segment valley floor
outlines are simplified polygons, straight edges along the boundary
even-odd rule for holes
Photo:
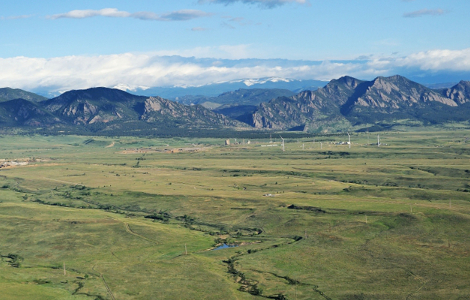
[[[345,143],[347,136],[322,136],[286,140],[284,152],[279,140],[251,140],[249,145],[242,140],[225,147],[223,139],[197,138],[152,139],[127,137],[39,136],[0,136],[0,295],[6,299],[253,299],[261,297],[275,299],[469,299],[470,294],[470,145],[467,138],[470,131],[450,131],[430,132],[380,132],[381,145],[374,144],[378,137],[368,133],[356,133],[351,136],[351,147]],[[211,251],[215,247],[224,243],[235,247]]]

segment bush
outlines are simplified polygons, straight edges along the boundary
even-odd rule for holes
[[[11,254],[11,253],[6,256],[9,260],[8,263],[13,267],[18,268],[20,267],[21,263],[24,259],[24,258],[16,254]]]

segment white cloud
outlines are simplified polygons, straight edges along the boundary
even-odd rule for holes
[[[49,87],[56,91],[62,91],[100,86],[110,87],[124,85],[131,87],[148,86],[183,86],[200,85],[243,78],[256,78],[276,76],[298,78],[324,75],[321,78],[331,78],[349,71],[355,67],[345,67],[338,64],[325,63],[318,67],[314,66],[300,66],[290,67],[263,65],[251,65],[245,62],[232,61],[232,66],[214,59],[203,59],[185,58],[177,56],[170,57],[142,54],[128,54],[100,56],[74,56],[51,58],[51,59],[19,57],[0,59],[0,86],[6,86],[33,90],[42,87]],[[226,49],[228,51],[237,51],[235,47]]]
[[[69,12],[60,14],[56,14],[51,16],[48,16],[49,19],[70,18],[77,18],[77,19],[93,17],[97,16],[116,17],[128,17],[131,15],[129,12],[121,11],[115,8],[104,8],[106,9],[96,10],[73,10]]]
[[[112,55],[92,56],[71,56],[51,58],[32,58],[24,57],[0,58],[0,87],[10,87],[31,90],[45,89],[55,92],[101,86],[107,87],[124,86],[131,88],[165,86],[194,86],[246,78],[281,77],[299,79],[312,79],[329,80],[347,75],[363,79],[370,79],[377,76],[385,76],[397,74],[406,75],[403,71],[409,70],[413,71],[420,70],[432,72],[445,71],[470,72],[470,49],[458,50],[435,50],[416,53],[403,57],[370,57],[363,61],[327,61],[321,62],[266,59],[225,59],[188,57],[198,54],[218,53],[233,57],[245,57],[249,51],[249,45],[236,45],[211,48],[201,48],[184,51],[180,51],[180,55],[191,53],[187,57],[175,56],[173,52],[164,53],[138,54],[129,53]],[[174,56],[161,56],[165,54]]]
[[[110,17],[119,18],[133,18],[143,20],[170,21],[183,21],[203,17],[207,17],[212,15],[211,13],[207,13],[199,10],[181,10],[168,13],[164,14],[158,14],[151,12],[141,12],[131,13],[124,11],[120,11],[115,8],[107,8],[99,10],[75,10],[65,13],[48,16],[47,18],[51,19],[70,18],[80,19],[93,17],[98,16]]]
[[[200,0],[197,2],[201,4],[204,3],[216,3],[228,5],[233,3],[238,2],[249,4],[257,4],[262,7],[268,8],[272,8],[286,4],[291,3],[304,4],[308,4],[308,0]]]
[[[437,71],[445,70],[456,71],[470,71],[470,48],[460,50],[433,50],[415,53],[403,58],[397,59],[395,63],[399,66],[410,67],[417,67],[422,70]]]

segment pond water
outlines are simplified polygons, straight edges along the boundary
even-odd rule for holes
[[[224,243],[225,244],[223,244],[220,246],[216,248],[212,249],[212,251],[217,250],[219,250],[227,248],[238,247],[238,245],[228,245]]]

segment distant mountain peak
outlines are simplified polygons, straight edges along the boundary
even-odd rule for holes
[[[279,77],[265,77],[261,78],[249,78],[239,79],[224,81],[219,81],[208,85],[221,84],[228,84],[241,83],[245,85],[246,87],[250,87],[256,85],[262,85],[268,83],[287,83],[292,82],[297,80],[294,79]],[[296,81],[300,81],[302,80],[298,80]]]
[[[5,88],[0,88],[0,102],[5,101],[7,101],[21,98],[29,101],[36,102],[40,102],[48,99],[44,97],[30,92],[28,92],[20,89],[16,89],[7,87]]]
[[[396,74],[395,75],[387,76],[379,76],[375,79],[390,80],[399,80],[412,81],[407,78],[403,76]]]
[[[356,88],[359,84],[363,82],[363,81],[350,76],[343,76],[338,79],[334,79],[330,81],[331,82],[327,84],[330,86],[338,84],[344,84],[352,88]]]
[[[243,80],[243,83],[247,86],[251,86],[257,84],[264,84],[268,82],[274,82],[272,83],[283,82],[290,82],[294,80],[285,78],[278,77],[271,77],[267,78],[251,79],[247,79]]]
[[[470,88],[470,81],[467,81],[461,80],[457,85],[462,87],[469,88]]]
[[[450,88],[442,90],[442,94],[443,96],[451,99],[460,104],[470,102],[470,81],[462,81]]]
[[[157,95],[170,100],[180,99],[188,96],[207,97],[216,97],[221,94],[229,91],[233,91],[239,89],[282,89],[289,90],[296,93],[305,90],[315,90],[326,85],[328,82],[325,81],[305,79],[301,80],[281,77],[264,77],[262,78],[245,78],[230,80],[222,80],[215,82],[205,84],[193,85],[188,85],[180,84],[172,86],[143,88],[139,88],[132,92],[136,94],[148,96],[153,96]],[[124,88],[123,84],[120,88]]]
[[[128,92],[131,91],[131,92],[135,92],[139,90],[143,90],[144,91],[150,88],[151,87],[143,86],[131,86],[126,84],[120,83],[122,84],[118,84],[112,87],[114,89],[116,89]]]
[[[337,79],[330,80],[332,81],[345,82],[355,81],[359,80],[355,78],[347,75],[345,76],[343,76]]]
[[[122,90],[113,88],[101,87],[94,87],[92,88],[78,90],[74,90],[68,91],[52,99],[69,99],[90,100],[94,100],[94,101],[102,99],[106,99],[112,101],[120,100],[125,99],[128,97],[143,97],[134,95]]]

